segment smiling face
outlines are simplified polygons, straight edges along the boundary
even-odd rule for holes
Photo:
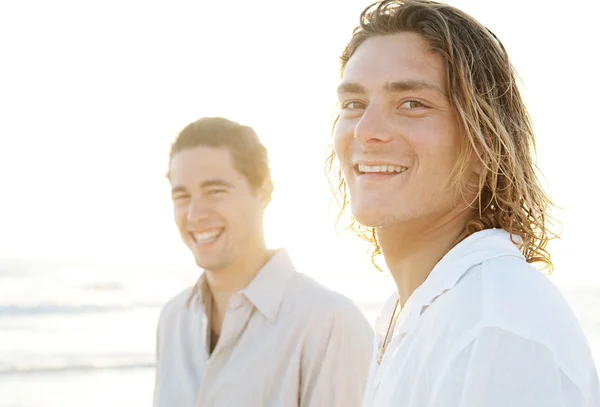
[[[181,150],[172,157],[169,170],[175,221],[184,242],[191,250],[199,267],[212,271],[216,271],[230,267],[235,264],[243,263],[245,256],[249,255],[264,243],[263,230],[263,214],[270,195],[264,188],[253,188],[245,177],[234,168],[230,152],[225,148],[216,148],[200,146]]]
[[[334,148],[349,190],[352,214],[362,225],[373,227],[381,227],[395,223],[422,220],[427,222],[443,217],[457,208],[457,194],[449,189],[450,179],[459,154],[462,136],[457,118],[448,97],[445,66],[442,57],[430,51],[428,44],[419,34],[404,32],[391,35],[371,37],[361,44],[346,65],[338,92],[341,114],[334,130]]]

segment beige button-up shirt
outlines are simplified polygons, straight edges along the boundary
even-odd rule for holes
[[[207,316],[210,294],[203,274],[194,288],[187,289],[168,302],[162,310],[158,324],[156,381],[154,395],[154,407],[297,407],[360,407],[363,398],[372,353],[373,331],[365,317],[351,300],[320,285],[309,277],[295,271],[291,261],[285,250],[279,250],[261,270],[248,286],[231,297],[219,340],[213,352],[209,354],[210,323]]]

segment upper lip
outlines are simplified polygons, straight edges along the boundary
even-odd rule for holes
[[[367,168],[360,168],[363,167],[375,167],[375,171],[378,173],[381,171],[387,173],[402,173],[408,170],[408,167],[396,163],[392,163],[388,161],[363,160],[359,160],[354,162],[353,169],[359,174],[372,173],[373,170],[367,170]],[[382,171],[381,167],[385,168]],[[391,168],[395,169],[392,172]]]
[[[188,230],[189,233],[195,234],[199,234],[204,233],[217,229],[221,229],[224,227],[219,226],[215,226],[213,227],[198,228],[194,229],[190,228]]]
[[[393,166],[398,166],[402,167],[407,168],[407,166],[389,161],[381,160],[357,160],[353,162],[355,166],[359,165],[376,166],[386,165]]]

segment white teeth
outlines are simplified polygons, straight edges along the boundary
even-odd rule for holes
[[[193,234],[197,243],[200,244],[204,244],[209,243],[215,240],[220,235],[221,231],[219,230],[212,230],[214,231],[199,233],[195,233]]]
[[[360,164],[359,163],[358,168],[359,172],[364,173],[401,173],[406,171],[407,169],[406,167],[389,165],[379,165],[371,166]]]

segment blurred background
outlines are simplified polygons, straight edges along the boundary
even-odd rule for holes
[[[0,1],[0,407],[77,406],[150,406],[152,395],[156,321],[161,306],[200,275],[191,255],[180,241],[172,219],[170,193],[165,177],[169,146],[176,133],[188,123],[203,116],[224,116],[254,127],[269,150],[276,190],[265,221],[269,246],[287,248],[299,269],[325,284],[354,298],[372,322],[381,303],[395,290],[391,278],[371,267],[368,246],[350,233],[334,229],[335,210],[323,168],[334,109],[339,56],[368,1],[357,0],[253,1],[143,1],[139,0],[69,1]],[[570,3],[536,0],[455,0],[450,3],[478,18],[503,41],[524,83],[522,88],[538,135],[539,164],[550,194],[561,209],[554,213],[562,222],[562,239],[549,245],[557,268],[552,277],[572,305],[600,363],[600,270],[595,258],[598,228],[596,179],[600,134],[598,120],[600,101],[597,18],[592,0]]]

